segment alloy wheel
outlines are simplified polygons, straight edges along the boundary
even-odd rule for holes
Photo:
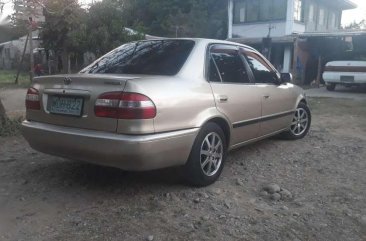
[[[309,116],[307,112],[304,108],[298,108],[295,113],[291,126],[291,131],[293,135],[298,136],[302,135],[306,131],[309,124]]]
[[[212,132],[207,135],[204,140],[201,146],[200,155],[200,160],[201,168],[203,172],[206,176],[212,176],[216,174],[219,170],[221,166],[223,158],[224,149],[223,147],[223,143],[220,136],[216,133]]]

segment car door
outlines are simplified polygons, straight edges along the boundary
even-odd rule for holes
[[[252,50],[242,48],[240,51],[244,54],[253,74],[254,80],[256,84],[258,94],[260,91],[262,107],[262,118],[260,123],[261,135],[266,135],[288,128],[293,116],[294,110],[293,108],[296,101],[296,96],[291,93],[292,84],[280,84],[279,76],[275,70],[264,57]]]
[[[256,86],[248,74],[249,69],[244,63],[244,59],[239,53],[239,47],[232,45],[216,44],[209,47],[207,56],[208,60],[208,66],[207,77],[210,83],[215,99],[217,109],[227,117],[231,122],[233,129],[231,137],[231,144],[233,145],[238,144],[257,137],[260,133],[259,123],[253,120],[261,117],[261,96],[258,95],[256,91]]]

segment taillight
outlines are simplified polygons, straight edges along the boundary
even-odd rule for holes
[[[136,93],[108,92],[110,93],[105,93],[99,96],[95,104],[95,114],[97,117],[101,117],[121,119],[153,119],[156,115],[156,108],[154,104],[151,99],[144,95]]]
[[[40,102],[39,91],[37,89],[33,88],[29,88],[26,95],[26,109],[39,110],[40,110]]]

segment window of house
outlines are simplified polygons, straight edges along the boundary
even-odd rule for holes
[[[212,82],[219,82],[219,80],[225,83],[251,83],[247,73],[243,60],[239,54],[239,52],[237,48],[233,46],[225,45],[215,45],[210,48],[210,52],[209,81]]]
[[[246,7],[246,2],[244,1],[237,1],[235,2],[234,3],[234,23],[238,23],[245,22],[246,18],[246,10],[245,5]]]
[[[258,21],[261,19],[259,18],[260,2],[257,0],[247,0],[246,3],[247,3],[246,7],[247,11],[247,17],[246,21],[249,22],[253,22]]]
[[[234,23],[256,22],[260,21],[281,20],[287,19],[286,18],[287,4],[287,0],[236,0],[234,3]]]
[[[335,14],[336,13],[332,12],[329,14],[329,19],[328,24],[329,24],[328,28],[330,29],[334,29],[336,26],[335,19],[336,21]]]
[[[274,84],[278,83],[278,79],[276,74],[263,58],[253,52],[242,50],[251,69],[253,73],[255,80],[256,83],[265,83]]]
[[[325,21],[325,11],[322,7],[319,11],[319,25],[324,25]]]
[[[313,22],[314,20],[314,6],[315,5],[311,4],[309,6],[309,14],[308,18],[309,16],[309,21]]]
[[[294,20],[297,21],[303,21],[303,1],[301,0],[295,0],[294,3]]]
[[[8,48],[5,49],[5,54],[6,58],[8,58],[9,60],[10,56],[10,49]]]

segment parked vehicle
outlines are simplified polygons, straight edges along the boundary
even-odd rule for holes
[[[348,60],[344,61],[333,61],[327,63],[323,74],[323,78],[326,84],[326,88],[330,91],[334,91],[337,85],[341,85],[349,87],[356,86],[366,86],[366,61],[352,60]]]
[[[142,171],[181,165],[188,183],[198,186],[210,185],[220,176],[229,150],[281,133],[285,137],[293,140],[302,138],[307,134],[311,124],[311,116],[303,89],[291,84],[291,74],[281,74],[257,51],[247,46],[225,41],[201,39],[162,39],[128,43],[112,51],[99,59],[76,75],[43,76],[36,78],[26,97],[27,114],[22,126],[23,135],[32,147],[36,150],[58,156],[120,168],[125,170]]]

